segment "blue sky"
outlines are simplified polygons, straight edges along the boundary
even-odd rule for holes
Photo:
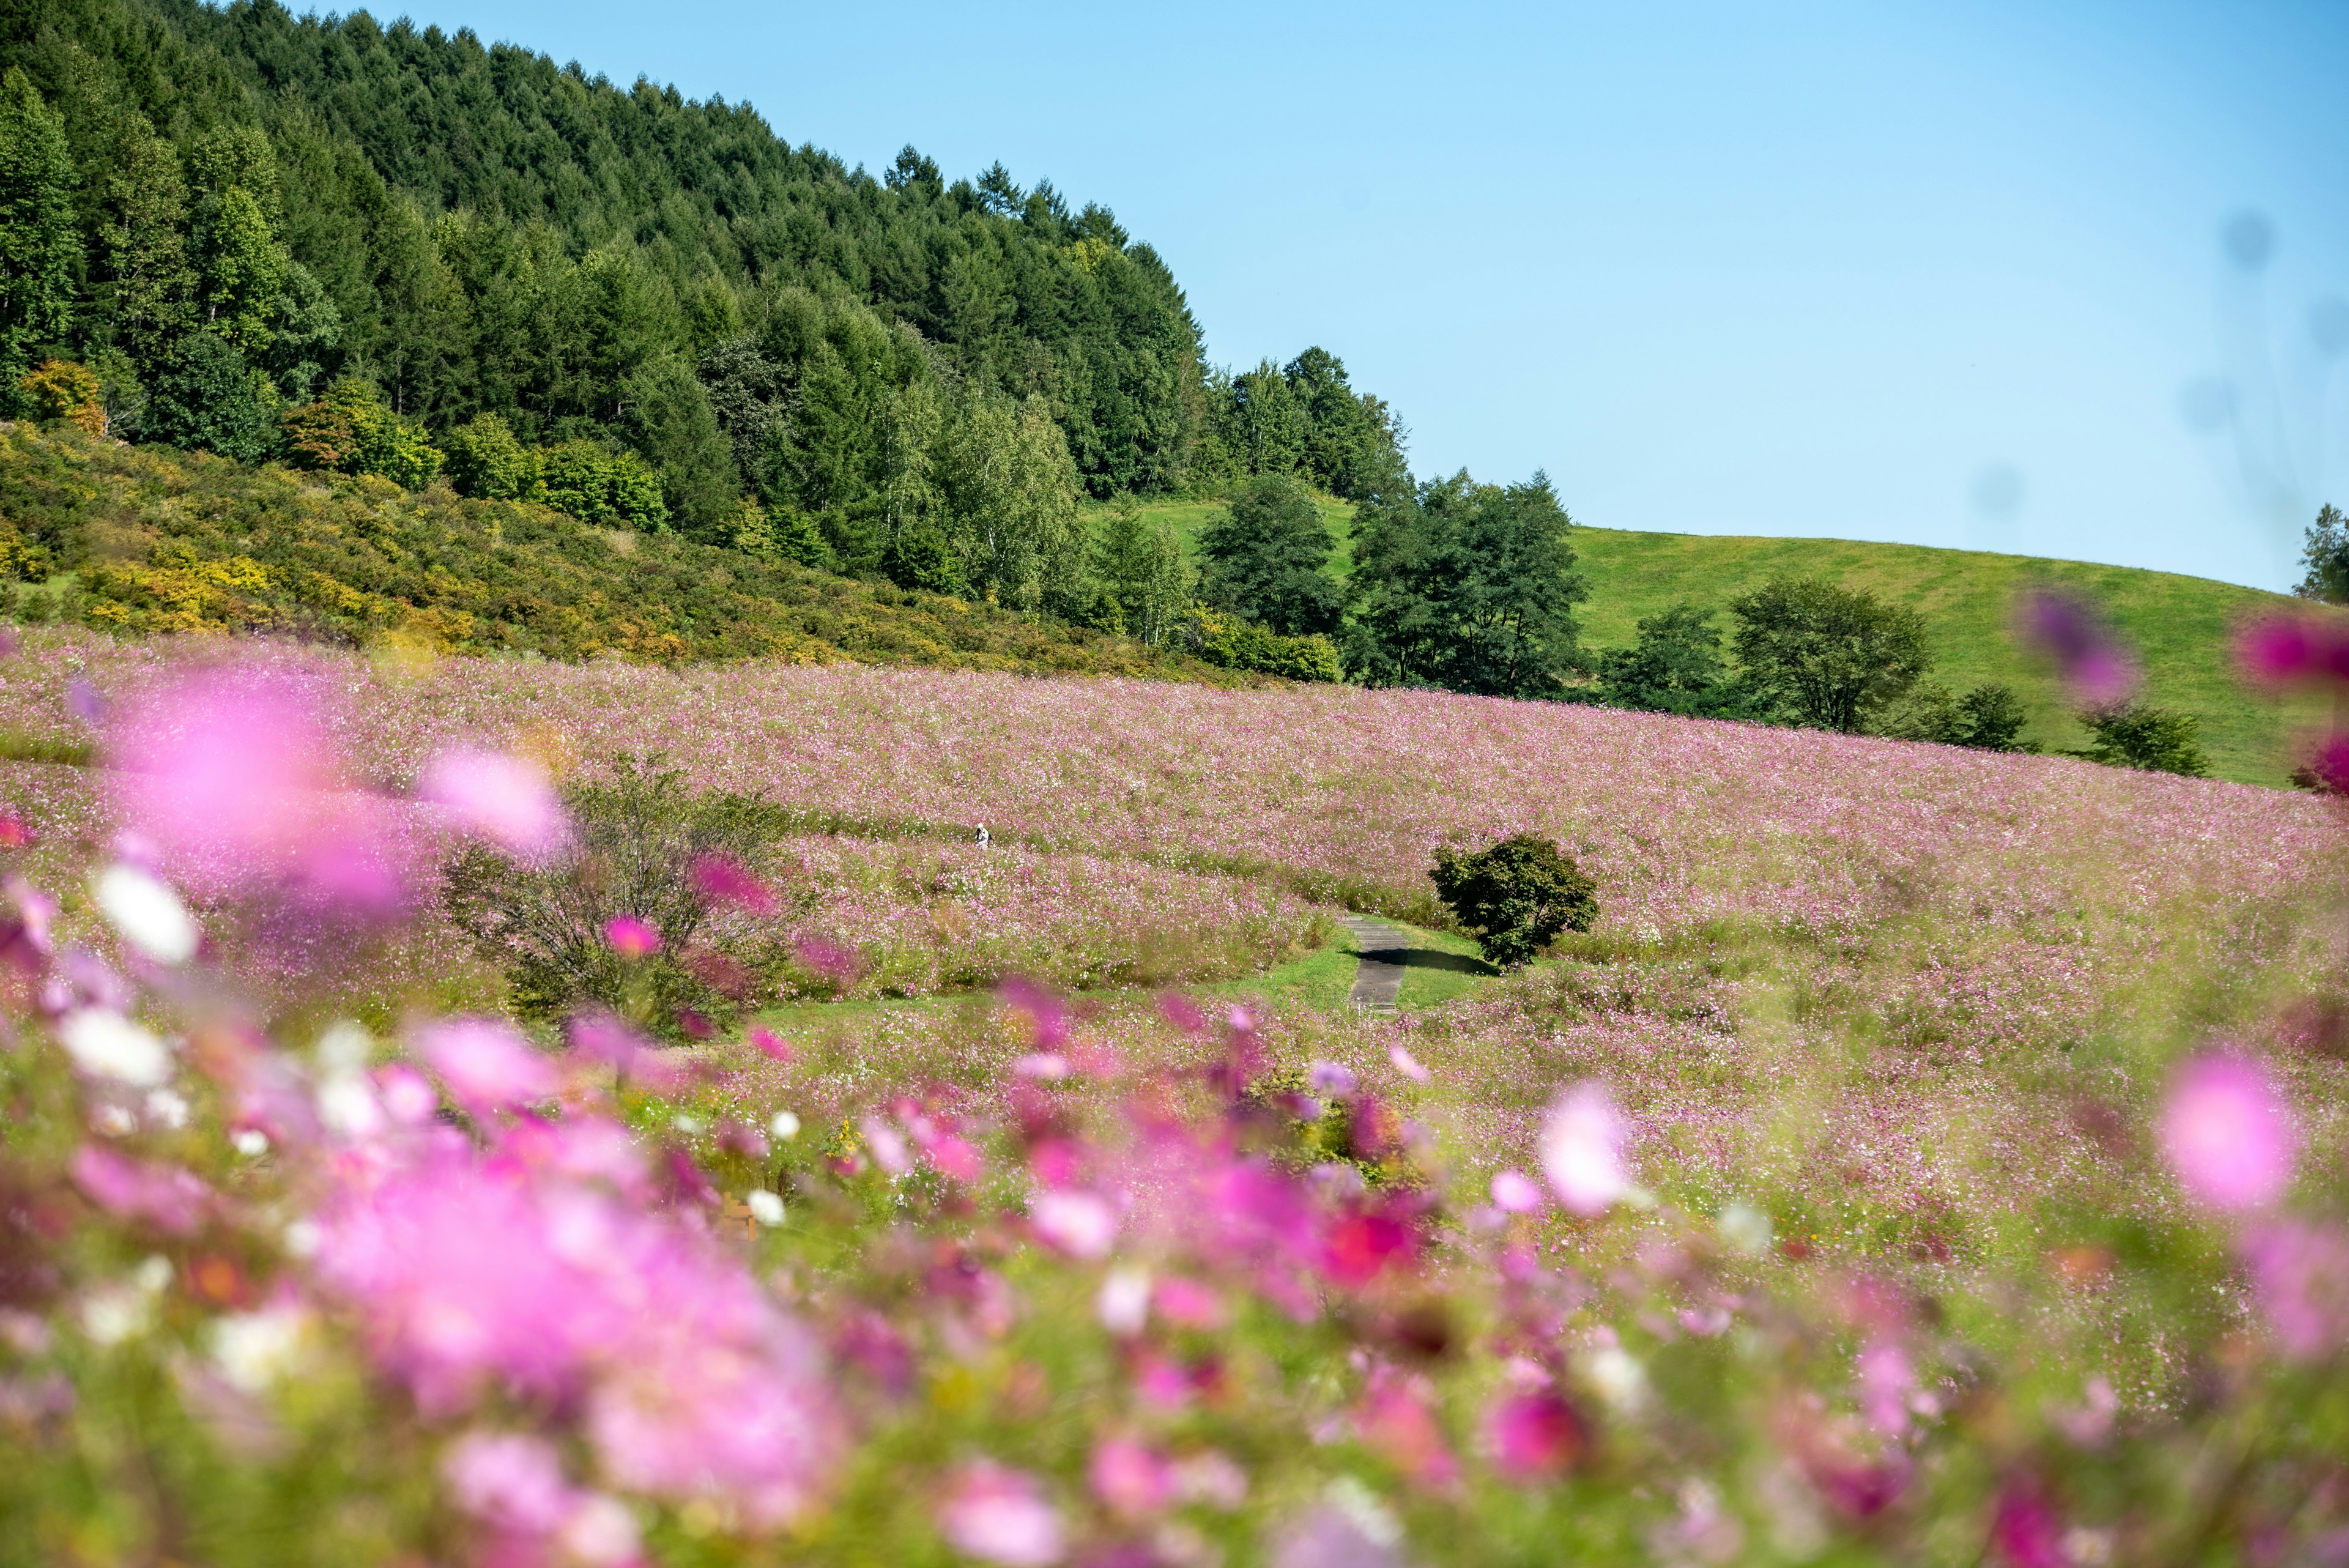
[[[2285,587],[2301,528],[2321,501],[2349,497],[2349,4],[2319,4],[1346,5],[608,5],[602,0],[425,0],[410,16],[524,44],[626,82],[638,75],[757,106],[780,133],[879,170],[908,140],[958,175],[1002,160],[1017,178],[1107,204],[1171,262],[1219,362],[1243,368],[1319,342],[1402,412],[1415,470],[1512,479],[1546,468],[1578,521],[1610,527],[1884,539],[2021,550]]]

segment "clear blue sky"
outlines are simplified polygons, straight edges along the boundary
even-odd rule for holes
[[[1048,177],[1076,203],[1100,200],[1169,260],[1206,333],[1211,359],[1240,368],[1320,343],[1408,421],[1414,469],[1510,480],[1546,468],[1578,521],[1608,527],[1851,537],[2000,547],[2285,586],[2301,527],[2321,501],[2349,502],[2349,4],[1546,5],[841,5],[421,0],[414,18],[524,44],[591,70],[753,103],[781,135],[878,170],[909,140],[957,176],[1001,159],[1023,185]]]

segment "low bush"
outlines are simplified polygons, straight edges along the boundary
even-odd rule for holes
[[[1432,874],[1439,896],[1493,962],[1508,968],[1524,965],[1566,929],[1587,930],[1597,917],[1596,884],[1550,838],[1522,833],[1471,856],[1439,847]]]
[[[761,876],[776,819],[759,801],[729,794],[688,794],[679,771],[659,769],[656,761],[622,756],[606,780],[575,785],[564,794],[573,834],[566,849],[545,864],[533,864],[479,843],[465,847],[445,867],[441,907],[485,958],[508,971],[515,1010],[528,1018],[556,1018],[588,1003],[614,1010],[652,1030],[674,1033],[730,1015],[783,959],[712,930],[713,918],[730,906],[770,911],[774,897]]]
[[[2209,776],[2209,766],[2199,739],[2199,721],[2191,715],[2147,703],[2127,702],[2095,710],[2082,716],[2094,739],[2094,744],[2076,754],[2105,764],[2197,777]]]

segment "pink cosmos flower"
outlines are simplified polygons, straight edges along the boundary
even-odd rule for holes
[[[1368,1284],[1392,1264],[1407,1263],[1415,1251],[1415,1237],[1408,1225],[1388,1213],[1368,1211],[1346,1216],[1330,1226],[1323,1243],[1322,1272],[1334,1282],[1352,1289]]]
[[[85,1145],[77,1151],[68,1168],[75,1184],[96,1203],[117,1216],[144,1220],[165,1233],[185,1236],[200,1229],[212,1197],[211,1189],[191,1173],[171,1165],[141,1165],[98,1145]]]
[[[796,1052],[791,1044],[763,1027],[754,1026],[749,1031],[748,1037],[750,1044],[765,1056],[780,1064],[787,1064],[795,1059]]]
[[[506,1531],[548,1536],[560,1529],[575,1508],[575,1492],[564,1477],[560,1458],[551,1445],[535,1437],[513,1433],[495,1434],[475,1431],[459,1439],[444,1455],[440,1470],[459,1508]]]
[[[1171,1324],[1181,1328],[1211,1329],[1222,1326],[1226,1317],[1222,1297],[1209,1287],[1186,1277],[1176,1275],[1160,1279],[1153,1288],[1153,1300],[1159,1313]]]
[[[1030,1221],[1038,1236],[1061,1251],[1078,1259],[1095,1260],[1107,1256],[1113,1244],[1118,1226],[1117,1212],[1108,1200],[1095,1193],[1071,1190],[1047,1190],[1033,1195],[1029,1204]]]
[[[533,760],[460,746],[442,753],[429,764],[417,790],[420,797],[445,809],[460,828],[496,845],[527,864],[543,864],[560,851],[569,840],[569,824],[545,768]]]
[[[1035,1050],[1039,1053],[1057,1053],[1069,1043],[1068,1012],[1061,1000],[1045,988],[1017,975],[1005,980],[997,987],[997,998],[1007,1009],[1025,1014],[1030,1022]]]
[[[2016,606],[2016,628],[2023,640],[2054,663],[2076,701],[2090,708],[2106,707],[2125,701],[2136,688],[2138,674],[2130,659],[2113,639],[2095,613],[2080,600],[2056,591],[2036,590],[2022,595]]]
[[[1353,1410],[1353,1425],[1361,1440],[1416,1485],[1430,1488],[1446,1488],[1458,1480],[1459,1467],[1435,1416],[1433,1390],[1424,1378],[1401,1375],[1383,1367],[1375,1369],[1367,1390]]]
[[[1395,1070],[1413,1082],[1424,1084],[1430,1081],[1431,1072],[1400,1044],[1391,1046],[1389,1054],[1391,1063]]]
[[[2328,734],[2318,742],[2309,753],[2307,766],[2309,772],[2322,787],[2336,794],[2349,794],[2349,734]]]
[[[1112,1436],[1096,1442],[1088,1467],[1088,1481],[1094,1495],[1114,1513],[1128,1519],[1143,1518],[1159,1512],[1166,1505],[1173,1489],[1174,1476],[1167,1460],[1146,1444],[1132,1438]]]
[[[860,1119],[858,1129],[865,1148],[871,1153],[875,1164],[890,1176],[903,1176],[912,1169],[911,1152],[905,1138],[899,1130],[878,1116],[867,1116]]]
[[[560,1086],[560,1077],[554,1064],[509,1025],[485,1018],[457,1018],[430,1024],[416,1037],[415,1049],[459,1102],[474,1114],[513,1108],[551,1096]]]
[[[2249,680],[2261,685],[2282,685],[2321,673],[2328,662],[2328,628],[2302,615],[2267,616],[2246,625],[2238,631],[2233,647],[2240,670]]]
[[[2349,1340],[2349,1234],[2338,1227],[2288,1220],[2262,1226],[2246,1238],[2243,1249],[2260,1309],[2286,1355],[2303,1360],[2317,1360]]]
[[[1312,1508],[1286,1526],[1275,1540],[1269,1560],[1273,1568],[1402,1568],[1404,1561],[1389,1538],[1373,1539],[1361,1522],[1339,1507],[1324,1504]]]
[[[2291,1180],[2300,1136],[2293,1117],[2268,1071],[2252,1062],[2232,1055],[2208,1055],[2188,1062],[2175,1075],[2160,1123],[2160,1141],[2171,1165],[2189,1195],[2211,1208],[2233,1213],[2263,1208],[2280,1199]]]
[[[1856,1370],[1861,1412],[1870,1428],[1885,1437],[1898,1437],[1906,1431],[1909,1423],[1909,1398],[1917,1388],[1917,1378],[1909,1357],[1897,1343],[1880,1339],[1868,1345],[1858,1355]]]
[[[601,933],[605,943],[623,959],[639,961],[658,952],[663,945],[660,933],[649,923],[635,916],[619,915],[605,922]]]
[[[713,903],[740,909],[755,916],[765,917],[773,914],[778,904],[772,891],[738,862],[721,854],[705,854],[694,859],[688,873],[692,886]]]
[[[1516,1170],[1503,1170],[1493,1177],[1490,1189],[1492,1200],[1495,1207],[1507,1213],[1527,1213],[1539,1209],[1543,1201],[1542,1190],[1531,1180]]]
[[[1535,1483],[1555,1480],[1578,1459],[1588,1439],[1581,1420],[1567,1399],[1551,1389],[1506,1394],[1487,1411],[1485,1427],[1485,1441],[1495,1468],[1514,1482]]]
[[[1358,1080],[1352,1069],[1341,1064],[1318,1059],[1309,1065],[1308,1076],[1309,1086],[1316,1094],[1342,1099],[1352,1095],[1358,1086]]]
[[[964,1465],[951,1479],[938,1515],[941,1532],[949,1544],[968,1556],[1009,1568],[1046,1568],[1061,1561],[1066,1549],[1064,1526],[1058,1511],[1047,1499],[1034,1477],[984,1460]]]
[[[1543,1168],[1551,1189],[1566,1210],[1584,1217],[1595,1217],[1629,1192],[1630,1185],[1622,1157],[1629,1129],[1605,1085],[1592,1079],[1569,1086],[1555,1100],[1543,1127],[1539,1147]]]

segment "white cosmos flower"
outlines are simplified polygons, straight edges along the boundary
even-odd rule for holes
[[[68,1014],[58,1026],[61,1042],[79,1070],[93,1076],[109,1077],[139,1088],[158,1088],[167,1082],[173,1073],[171,1053],[162,1041],[140,1025],[107,1008],[88,1008]]]
[[[94,885],[95,897],[102,911],[133,947],[156,962],[175,966],[185,962],[196,952],[201,930],[171,887],[146,871],[126,863],[116,863],[98,875]]]
[[[1544,1172],[1561,1204],[1572,1212],[1587,1218],[1598,1215],[1631,1191],[1621,1155],[1628,1129],[1605,1085],[1587,1080],[1565,1089],[1550,1109],[1541,1134],[1540,1151]]]
[[[747,1196],[746,1202],[751,1215],[760,1224],[772,1228],[782,1224],[786,1216],[786,1207],[781,1198],[773,1191],[764,1189],[755,1189]]]

